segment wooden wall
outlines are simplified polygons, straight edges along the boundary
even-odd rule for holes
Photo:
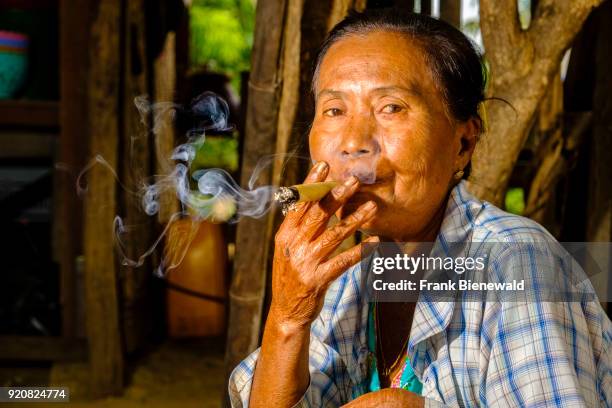
[[[76,333],[75,260],[80,253],[84,254],[85,300],[88,349],[93,397],[121,394],[125,376],[125,355],[138,349],[148,342],[153,328],[152,309],[162,299],[154,299],[152,289],[153,272],[150,261],[139,267],[124,266],[117,253],[113,222],[115,215],[121,215],[126,225],[135,226],[134,231],[126,241],[126,255],[136,260],[153,241],[161,225],[141,211],[139,198],[133,195],[154,172],[160,173],[164,171],[155,160],[157,154],[165,158],[174,145],[174,135],[171,129],[164,129],[155,148],[150,130],[153,118],[139,113],[134,104],[134,97],[146,95],[154,101],[173,101],[176,76],[174,58],[174,34],[167,35],[174,27],[168,16],[181,14],[171,9],[183,3],[169,0],[158,2],[111,0],[62,0],[61,5],[61,88],[62,160],[77,172],[90,159],[99,154],[111,168],[97,164],[84,176],[87,189],[81,202],[76,196],[74,179],[67,178],[62,184],[62,201],[58,211],[62,216],[61,231],[68,231],[62,252],[62,298],[64,311],[64,336],[74,337]],[[171,207],[173,198],[163,197]],[[159,214],[161,223],[168,214]],[[118,184],[114,172],[121,180],[123,185]]]

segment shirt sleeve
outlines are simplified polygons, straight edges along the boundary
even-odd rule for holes
[[[548,407],[583,407],[610,406],[612,394],[610,343],[610,321],[597,301],[538,301],[530,297],[524,301],[510,301],[502,303],[495,323],[495,327],[487,370],[485,392],[487,405],[494,406]],[[550,261],[534,255],[529,261],[532,268],[538,268],[540,264],[548,262],[545,267],[550,267]],[[505,268],[525,268],[524,264],[517,263],[515,258],[506,259]]]
[[[309,360],[310,382],[308,387],[301,399],[294,407],[338,407],[347,402],[347,398],[343,383],[347,381],[345,368],[341,358],[334,350],[311,334],[309,353]],[[231,406],[235,408],[248,408],[253,375],[260,349],[258,348],[235,368],[230,376],[228,388]]]

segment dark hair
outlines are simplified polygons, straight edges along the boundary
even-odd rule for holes
[[[352,35],[363,35],[377,31],[392,31],[401,33],[414,40],[421,47],[436,83],[444,99],[448,111],[456,120],[465,121],[473,117],[478,118],[482,129],[482,121],[478,112],[479,104],[483,101],[486,81],[486,71],[482,63],[482,57],[473,44],[462,32],[446,22],[421,14],[400,12],[394,9],[374,9],[363,12],[353,11],[333,28],[321,46],[315,61],[312,84],[314,88],[321,62],[331,46],[343,38]]]

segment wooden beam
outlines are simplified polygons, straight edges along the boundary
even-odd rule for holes
[[[87,329],[91,370],[90,380],[95,397],[120,394],[123,386],[124,366],[119,317],[119,309],[117,273],[117,262],[115,258],[113,220],[117,211],[117,184],[109,170],[101,166],[94,166],[87,176],[88,190],[85,199],[84,249],[85,259],[85,282],[87,317]],[[89,51],[90,71],[87,85],[89,89],[89,115],[90,155],[100,155],[117,171],[119,139],[120,42],[121,24],[121,0],[109,0],[97,3],[91,13],[94,17],[91,26],[91,39]]]
[[[34,101],[12,100],[4,100],[0,102],[0,126],[24,126],[30,128],[34,127],[55,128],[59,127],[59,104],[54,101]]]

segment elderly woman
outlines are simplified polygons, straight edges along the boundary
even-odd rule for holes
[[[232,406],[271,407],[313,406],[391,407],[445,404],[449,406],[608,406],[612,405],[611,325],[597,301],[573,302],[517,302],[419,299],[415,302],[379,302],[373,308],[363,287],[360,244],[339,254],[335,251],[344,239],[359,230],[369,237],[365,240],[402,243],[490,241],[500,243],[490,255],[487,272],[495,271],[497,277],[521,268],[539,268],[541,251],[522,251],[516,244],[552,240],[540,225],[480,201],[467,191],[464,179],[483,124],[477,110],[483,99],[485,80],[480,57],[465,35],[444,22],[420,15],[380,11],[352,14],[334,28],[320,51],[313,80],[316,108],[308,142],[314,166],[305,182],[332,180],[343,182],[319,202],[303,203],[287,215],[276,236],[272,281],[272,299],[261,346],[235,369],[230,379],[229,389]],[[365,171],[371,168],[370,180],[363,184]],[[341,221],[328,227],[333,214]]]

